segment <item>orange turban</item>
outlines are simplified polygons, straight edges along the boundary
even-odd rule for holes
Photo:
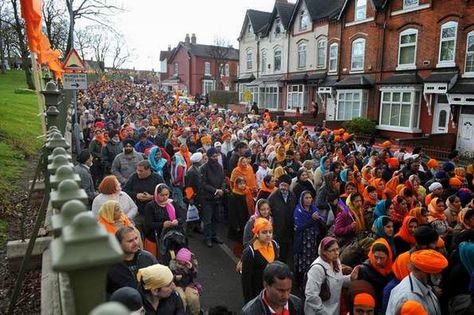
[[[388,158],[387,161],[388,166],[392,168],[398,168],[400,164],[399,160],[397,158],[391,157],[393,158]]]
[[[456,177],[451,177],[449,180],[449,185],[452,187],[458,187],[462,185],[462,184],[461,180]]]
[[[434,250],[428,249],[416,251],[410,255],[410,260],[415,267],[423,272],[430,274],[434,274],[441,273],[442,270],[448,266],[448,262],[446,258],[440,253]]]
[[[434,159],[430,159],[427,163],[427,166],[431,169],[436,168],[438,165],[438,161]]]
[[[395,261],[392,265],[392,270],[396,278],[400,281],[410,274],[410,270],[408,268],[408,264],[410,260],[410,253],[411,252],[407,251],[398,256],[395,260]]]
[[[340,141],[341,137],[337,135],[334,137],[335,142],[336,142]]]
[[[326,131],[322,131],[321,133],[321,137],[327,137],[328,136],[328,132]]]
[[[350,138],[350,134],[347,132],[346,131],[343,135],[343,140],[346,141]]]
[[[399,312],[400,315],[428,315],[428,313],[422,304],[416,301],[412,300],[409,300],[402,304],[402,305]]]
[[[388,141],[383,142],[381,146],[386,149],[387,148],[391,147],[392,145],[392,143],[391,142],[387,140]]]
[[[367,293],[360,293],[356,295],[355,295],[353,303],[354,306],[359,305],[357,306],[362,306],[375,307],[375,300],[373,296]]]
[[[257,235],[261,230],[265,229],[272,228],[272,223],[268,220],[264,218],[257,218],[254,223],[254,226],[252,230],[253,235]]]
[[[300,128],[303,127],[303,123],[300,121],[299,120],[296,124],[296,126]]]
[[[204,135],[206,136],[201,137],[201,143],[203,144],[210,145],[212,144],[212,140],[210,136],[208,135]]]
[[[337,131],[338,135],[343,135],[345,131],[346,130],[342,128],[338,130]]]
[[[229,139],[231,139],[231,135],[228,133],[224,133],[222,137],[222,140],[225,141]]]

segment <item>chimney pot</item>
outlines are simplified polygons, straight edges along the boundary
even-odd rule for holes
[[[185,37],[185,43],[188,44],[190,43],[190,37],[188,32]]]
[[[191,39],[191,43],[194,44],[196,44],[196,37],[195,33],[192,33]]]

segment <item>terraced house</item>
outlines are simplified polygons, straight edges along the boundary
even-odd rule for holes
[[[243,102],[246,89],[252,91],[252,100],[257,102],[259,106],[291,116],[297,107],[305,115],[309,116],[312,101],[319,103],[320,114],[316,122],[324,120],[328,126],[337,127],[343,122],[361,116],[376,121],[379,135],[404,140],[405,143],[454,147],[464,152],[474,152],[474,0],[299,0],[294,4],[281,0],[277,0],[272,12],[260,12],[256,15],[249,10],[245,19],[240,38],[240,71],[238,81]],[[275,25],[282,25],[279,40],[275,38]],[[252,59],[248,58],[245,49],[252,50]],[[275,60],[279,60],[280,70],[275,71]],[[248,29],[252,29],[252,36],[245,36]],[[252,72],[247,68],[251,59]],[[290,7],[293,12],[287,20]]]

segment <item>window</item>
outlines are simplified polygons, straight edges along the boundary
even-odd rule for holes
[[[416,68],[416,55],[417,37],[418,31],[415,29],[408,29],[400,33],[399,48],[399,68]]]
[[[299,25],[299,30],[301,31],[306,30],[309,26],[310,21],[309,20],[309,16],[306,10],[302,10],[300,14]]]
[[[256,87],[251,87],[244,85],[240,85],[239,90],[239,101],[242,102],[247,102],[250,104],[252,104],[254,102],[258,102],[257,95],[258,97],[258,88]],[[245,99],[245,96],[244,96],[247,91],[250,91],[251,95],[251,98],[248,100]]]
[[[206,75],[210,76],[211,72],[210,67],[210,62],[205,62],[205,67],[204,71],[205,75]]]
[[[290,110],[294,110],[297,108],[299,108],[301,112],[305,110],[305,90],[304,85],[289,85],[288,88],[288,100],[287,109]]]
[[[306,43],[300,43],[298,46],[298,68],[302,68],[306,67]]]
[[[338,44],[334,43],[335,44],[331,44],[329,50],[329,72],[336,72],[338,64],[337,65],[338,59]]]
[[[230,71],[229,64],[226,63],[225,66],[225,76],[228,77],[230,76]]]
[[[280,48],[276,48],[274,51],[274,71],[280,71],[281,69],[281,62],[282,58],[281,54],[281,50]]]
[[[264,73],[266,72],[267,62],[267,54],[266,49],[262,49],[261,52],[261,72]]]
[[[382,91],[380,119],[380,125],[394,127],[404,129],[417,129],[419,126],[420,105],[421,97],[421,91],[413,89],[405,89],[403,90],[388,90]]]
[[[466,47],[467,45],[466,52],[466,60],[465,73],[474,73],[474,30],[473,32],[468,33]]]
[[[266,87],[261,87],[259,90],[259,101],[258,103],[263,105],[265,107],[263,108],[272,109],[277,109],[278,107],[278,100],[279,88],[274,86],[275,87],[268,86]]]
[[[439,61],[438,66],[455,66],[454,62],[455,60],[456,43],[457,29],[457,22],[451,22],[444,23],[441,27],[440,40],[439,57]]]
[[[355,21],[358,21],[366,19],[367,5],[367,0],[356,0],[355,13]]]
[[[361,38],[360,38],[353,41],[352,46],[351,68],[351,71],[363,71],[364,67],[365,45],[365,39]]]
[[[206,95],[210,92],[214,90],[214,81],[212,80],[203,80],[203,95]]]
[[[320,39],[317,43],[317,67],[320,68],[324,68],[326,63],[326,39]]]
[[[403,3],[403,9],[405,9],[415,7],[419,5],[419,0],[404,0]]]
[[[251,70],[252,68],[252,61],[253,57],[252,50],[248,50],[246,55],[247,59],[247,70]]]
[[[337,115],[337,120],[350,120],[357,117],[361,117],[365,115],[366,110],[368,101],[368,95],[367,91],[361,90],[338,90]]]
[[[179,67],[178,63],[174,63],[174,75],[177,76],[179,75]]]
[[[249,35],[252,31],[252,27],[250,23],[249,23],[247,27],[247,32]]]
[[[281,33],[281,28],[280,19],[278,18],[276,19],[275,20],[275,29],[274,33],[276,38],[278,38]]]

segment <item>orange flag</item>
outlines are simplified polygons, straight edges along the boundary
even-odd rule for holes
[[[41,38],[41,23],[42,15],[41,11],[42,5],[42,0],[21,0],[21,14],[25,22],[29,48],[31,52],[39,53],[40,50],[39,45]]]

